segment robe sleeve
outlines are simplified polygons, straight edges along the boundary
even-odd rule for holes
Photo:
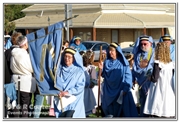
[[[82,46],[82,50],[87,50],[85,46],[83,44]]]
[[[134,70],[133,69],[131,70],[132,74],[132,79],[133,85],[135,83],[136,79],[134,74]]]
[[[154,66],[152,74],[151,79],[152,82],[156,83],[159,77],[159,73],[160,69],[158,63],[154,63]]]
[[[87,70],[85,72],[86,81],[85,82],[85,86],[86,88],[89,87],[90,83],[90,77]]]
[[[124,92],[128,92],[132,87],[132,76],[131,71],[129,66],[127,66],[126,69],[124,79],[124,86],[123,90]]]

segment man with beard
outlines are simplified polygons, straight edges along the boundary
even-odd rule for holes
[[[147,116],[143,114],[143,110],[145,103],[148,92],[148,90],[150,86],[150,82],[148,78],[152,73],[153,69],[154,59],[154,46],[153,38],[151,36],[143,35],[145,36],[140,36],[135,43],[134,50],[133,48],[134,59],[134,63],[132,71],[133,79],[133,84],[136,80],[139,85],[139,91],[140,97],[139,95],[140,101],[140,116],[143,117]]]

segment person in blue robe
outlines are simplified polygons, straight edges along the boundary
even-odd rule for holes
[[[132,76],[129,64],[127,60],[124,56],[120,47],[117,43],[111,43],[108,49],[106,50],[107,54],[107,58],[105,59],[104,63],[100,62],[99,64],[99,68],[102,69],[102,74],[100,75],[104,78],[103,83],[101,101],[101,106],[103,111],[105,115],[105,117],[111,116],[114,117],[136,117],[139,115],[138,114],[133,98],[131,91],[132,85]]]
[[[97,105],[95,97],[92,89],[93,89],[95,84],[93,83],[96,82],[97,82],[96,71],[95,66],[90,64],[90,58],[92,58],[92,56],[87,53],[94,53],[90,51],[87,51],[86,53],[83,51],[80,52],[80,53],[82,57],[83,61],[83,63],[85,71],[86,80],[85,83],[84,98],[85,111],[86,117],[90,117],[88,116],[93,113],[93,108],[94,110],[96,105]]]
[[[70,47],[80,52],[81,51],[86,51],[87,50],[85,46],[81,43],[81,38],[79,37],[75,37],[71,40],[70,44],[69,48]]]
[[[149,76],[152,74],[154,62],[155,44],[152,37],[151,36],[143,35],[139,37],[138,37],[135,43],[133,51],[134,57],[134,62],[132,72],[133,82],[133,84],[136,80],[139,86],[139,90],[140,112],[140,117],[145,117],[148,115],[143,114],[143,111],[146,99],[150,85]]]
[[[167,44],[170,48],[170,57],[173,62],[175,62],[175,44],[172,44],[173,40],[171,36],[167,34],[165,34],[165,35],[160,37],[159,42],[166,42]],[[175,90],[175,83],[176,85],[175,80],[175,73],[174,71],[173,81],[172,79],[173,83],[172,85],[174,88]]]
[[[67,94],[74,95],[76,98],[77,99],[65,107],[64,108],[64,112],[70,110],[75,110],[75,111],[72,117],[75,118],[83,118],[87,117],[85,115],[84,101],[84,97],[85,79],[86,81],[85,77],[83,65],[82,58],[78,51],[75,50],[71,48],[66,48],[62,54],[61,63],[59,63],[59,67],[57,70],[56,81],[56,85],[57,85],[60,92],[58,95],[58,97],[65,97],[63,96],[69,95]],[[60,111],[55,103],[54,105],[54,109],[56,117],[56,118],[60,117],[60,116],[63,112],[61,109]],[[63,101],[62,104],[64,104]],[[58,99],[60,98],[56,98]]]

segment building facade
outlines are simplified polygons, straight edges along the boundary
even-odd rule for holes
[[[155,39],[159,39],[159,37],[167,33],[175,38],[175,3],[170,4],[72,4],[72,16],[77,15],[79,16],[72,19],[72,25],[69,26],[69,39],[72,39],[73,36],[80,36],[82,39],[82,41],[89,40],[93,40],[104,41],[109,43],[116,42],[120,44],[122,48],[127,47],[135,41],[137,37],[143,34],[151,35]],[[27,15],[25,17],[14,21],[16,24],[16,29],[24,29],[26,33],[34,32],[38,29],[46,27],[57,22],[65,20],[65,4],[35,4],[21,11]],[[63,37],[65,38],[66,31],[64,29],[64,33]]]

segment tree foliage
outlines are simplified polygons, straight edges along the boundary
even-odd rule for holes
[[[11,21],[24,17],[26,15],[22,12],[20,11],[30,6],[32,5],[30,4],[4,4],[4,31],[7,35],[8,34],[11,32],[15,30],[15,23]]]

